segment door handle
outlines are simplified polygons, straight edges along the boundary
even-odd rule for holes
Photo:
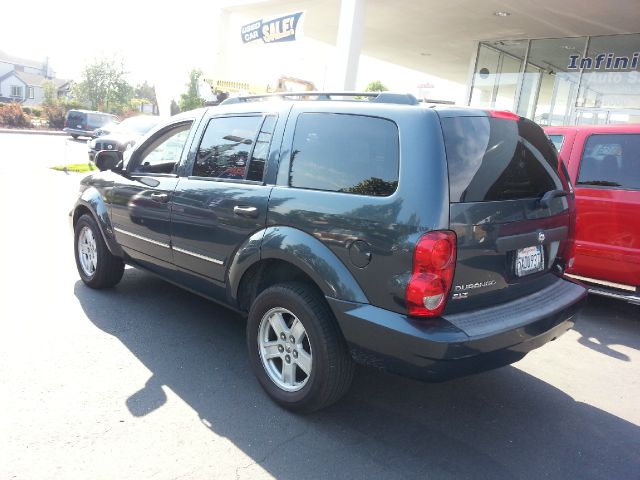
[[[234,206],[233,211],[235,215],[248,217],[252,218],[256,218],[258,215],[258,210],[256,207],[250,206]]]
[[[150,196],[152,201],[154,201],[160,203],[165,203],[169,200],[169,195],[165,193],[152,193]]]

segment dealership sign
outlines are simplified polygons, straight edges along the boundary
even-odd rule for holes
[[[600,53],[594,56],[586,56],[582,57],[577,54],[569,55],[569,63],[567,67],[568,70],[576,70],[581,69],[592,70],[636,70],[640,62],[640,52],[636,52],[629,56],[617,56],[613,53]]]
[[[296,33],[298,28],[298,24],[303,12],[292,14],[269,20],[259,20],[248,25],[244,25],[241,29],[241,34],[243,43],[247,43],[260,40],[264,43],[268,43],[292,41],[296,40]]]

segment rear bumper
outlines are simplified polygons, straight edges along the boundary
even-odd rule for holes
[[[430,381],[439,381],[501,367],[519,360],[528,352],[539,347],[563,334],[573,326],[575,316],[585,302],[587,292],[582,286],[559,278],[554,284],[532,295],[503,304],[460,314],[448,315],[438,319],[421,321],[412,319],[401,314],[373,306],[328,299],[355,359],[361,363],[371,365],[403,375]]]

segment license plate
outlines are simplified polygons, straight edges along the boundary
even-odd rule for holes
[[[539,245],[516,250],[515,268],[515,272],[518,277],[520,277],[544,270],[544,254],[543,247]]]

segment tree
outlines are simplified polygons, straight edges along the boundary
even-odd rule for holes
[[[181,111],[186,111],[201,107],[205,104],[198,94],[198,81],[203,71],[196,69],[192,69],[189,75],[190,79],[186,85],[187,87],[187,93],[181,94],[179,105]]]
[[[95,60],[92,64],[86,65],[82,73],[82,81],[76,85],[74,93],[78,100],[88,105],[95,110],[101,110],[114,113],[118,113],[127,107],[133,95],[133,89],[125,79],[124,64],[113,59],[100,58]]]
[[[43,106],[55,106],[58,102],[57,94],[57,90],[53,81],[49,80],[45,80],[42,84],[43,88],[43,92],[44,98],[42,102]]]
[[[378,80],[374,80],[367,85],[365,89],[365,92],[379,92],[388,91],[388,89],[382,82]]]
[[[177,114],[181,112],[180,108],[176,101],[175,100],[171,100],[170,109],[170,115],[172,116]]]
[[[145,101],[144,103],[151,103],[154,107],[154,112],[157,112],[158,108],[157,96],[156,95],[155,86],[150,86],[146,80],[141,84],[137,85],[134,90],[134,98]]]

